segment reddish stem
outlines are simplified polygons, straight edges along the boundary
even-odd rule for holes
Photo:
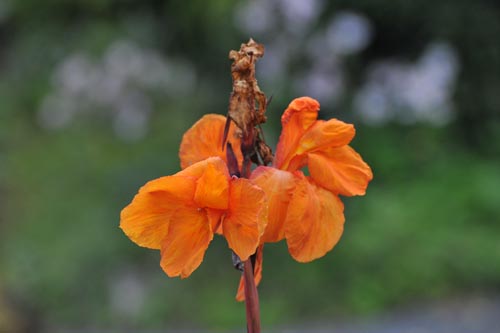
[[[246,307],[247,327],[247,333],[260,333],[260,320],[259,301],[258,294],[254,279],[254,269],[250,258],[244,262],[244,271],[243,273],[245,285],[245,303]]]
[[[245,297],[246,314],[247,324],[247,333],[260,333],[260,314],[258,293],[254,278],[254,269],[251,258],[248,258],[244,263],[244,269],[243,273],[245,290],[244,289]],[[245,154],[241,175],[242,178],[249,178],[251,172],[250,169],[251,161],[247,154]],[[245,151],[242,145],[242,150]]]

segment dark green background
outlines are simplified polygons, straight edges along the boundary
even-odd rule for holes
[[[138,247],[128,240],[118,227],[120,211],[147,180],[179,171],[177,151],[182,135],[203,113],[225,113],[231,84],[227,53],[251,37],[236,18],[243,2],[224,1],[100,0],[2,0],[0,20],[0,300],[0,331],[4,327],[95,328],[132,328],[143,329],[180,327],[217,329],[244,328],[244,305],[234,301],[238,278],[223,238],[214,239],[200,268],[187,280],[169,279],[159,268],[159,253]],[[273,146],[279,134],[279,117],[290,100],[301,95],[289,81],[311,66],[305,59],[308,38],[324,27],[339,10],[350,10],[365,16],[373,27],[373,38],[363,51],[345,57],[342,65],[348,85],[337,104],[323,104],[324,116],[341,118],[356,124],[357,135],[352,145],[372,167],[375,176],[365,197],[345,198],[346,229],[339,245],[323,258],[308,264],[295,263],[288,254],[285,243],[266,245],[263,280],[260,290],[263,326],[290,325],[377,313],[395,307],[456,297],[498,294],[500,285],[500,7],[496,1],[325,1],[320,15],[300,39],[286,32],[286,23],[252,37],[266,45],[281,36],[282,43],[294,46],[283,77],[259,81],[263,91],[274,98],[268,110],[269,123],[263,128]],[[141,49],[151,50],[177,63],[186,64],[194,75],[179,93],[138,87],[152,103],[148,131],[140,140],[123,140],[113,132],[113,112],[102,106],[77,114],[66,126],[53,130],[41,127],[38,113],[43,99],[55,89],[54,70],[69,56],[80,53],[97,63],[112,43],[124,39]],[[453,92],[454,118],[445,127],[422,123],[404,124],[393,121],[371,127],[352,115],[352,97],[359,88],[371,63],[385,57],[414,62],[431,41],[445,41],[455,49],[460,68]],[[187,73],[172,73],[173,86]],[[277,22],[284,22],[279,12],[272,12]]]

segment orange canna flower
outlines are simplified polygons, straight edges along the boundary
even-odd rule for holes
[[[369,181],[373,178],[370,168],[354,150],[348,145],[355,135],[354,127],[336,119],[326,121],[317,119],[320,104],[312,98],[302,97],[291,102],[281,118],[283,129],[277,147],[276,156],[272,166],[259,166],[252,173],[249,180],[230,177],[226,162],[226,152],[221,148],[226,117],[210,114],[203,117],[184,134],[179,153],[183,171],[148,182],[122,212],[120,226],[128,237],[138,245],[161,250],[161,266],[168,276],[188,277],[201,263],[205,252],[215,233],[224,235],[230,248],[244,261],[253,254],[257,254],[254,268],[256,284],[260,282],[262,276],[263,244],[286,239],[290,254],[299,262],[307,262],[322,256],[332,249],[341,237],[344,222],[343,205],[338,196],[364,195]],[[242,159],[237,131],[232,125],[228,134],[240,167]],[[243,300],[244,283],[242,278],[236,299]],[[306,177],[301,169],[307,167],[310,175]]]
[[[344,222],[343,205],[338,196],[364,195],[368,184],[373,176],[370,168],[354,150],[348,145],[355,135],[354,126],[335,119],[326,121],[317,119],[320,104],[312,98],[303,97],[293,100],[285,111],[281,119],[283,129],[277,147],[276,155],[272,166],[259,166],[251,173],[250,180],[266,193],[268,205],[268,224],[261,238],[254,269],[256,285],[260,282],[262,274],[262,245],[267,242],[275,242],[286,239],[290,254],[299,262],[307,262],[319,258],[332,249],[341,237]],[[213,152],[214,147],[220,147],[219,133],[222,131],[225,118],[221,116],[209,115],[203,118],[185,134],[181,146],[188,147],[192,153],[187,153],[181,148],[181,165],[186,165],[203,160],[211,156],[223,156],[222,151]],[[217,135],[200,143],[200,131],[202,129],[212,129]],[[237,299],[243,300],[244,281],[241,279]],[[302,171],[306,167],[311,175],[307,178]],[[231,131],[230,138],[237,140],[234,136]]]
[[[201,264],[206,250],[215,232],[220,233],[225,237],[230,248],[244,261],[255,252],[265,228],[267,217],[267,206],[265,193],[246,179],[230,177],[226,164],[220,157],[211,157],[189,165],[182,171],[174,175],[159,178],[151,181],[142,187],[129,205],[122,210],[120,226],[126,235],[136,244],[161,251],[161,266],[169,277],[179,276],[183,278],[187,277]]]

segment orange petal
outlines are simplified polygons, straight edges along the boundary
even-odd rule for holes
[[[258,286],[262,278],[262,274],[263,254],[263,244],[257,248],[256,255],[256,257],[254,269],[254,277],[255,285]],[[245,294],[244,292],[245,284],[243,276],[240,279],[239,287],[238,288],[236,298],[237,301],[244,301],[245,299]]]
[[[298,145],[301,138],[308,129],[313,125],[316,120],[319,109],[319,103],[315,100],[309,97],[302,97],[293,100],[285,111],[281,118],[282,130],[277,147],[277,149],[274,164],[278,169],[287,169],[282,167],[284,164],[288,164]]]
[[[179,155],[181,162],[181,166],[183,169],[195,163],[203,160],[209,157],[218,156],[226,162],[226,150],[222,148],[222,144],[224,128],[226,121],[226,117],[214,114],[207,114],[192,126],[184,135],[180,147]],[[231,123],[228,135],[228,139],[231,143],[240,165],[243,159],[240,149],[240,140],[236,132],[236,127]]]
[[[321,120],[316,121],[302,137],[296,150],[295,153],[297,155],[320,150],[331,147],[338,147],[346,145],[352,140],[355,134],[354,126],[336,119],[331,119],[327,121]]]
[[[197,180],[197,185],[194,200],[198,207],[208,207],[210,208],[224,210],[228,208],[229,192],[229,174],[226,166],[220,158],[211,158],[196,164],[202,164],[203,168],[203,172]]]
[[[196,182],[196,190],[194,194],[194,200],[199,208],[207,207],[207,215],[214,232],[221,234],[221,217],[226,209],[228,208],[229,192],[228,188],[230,179],[226,164],[220,157],[211,157],[190,166],[175,175],[186,177],[192,179]]]
[[[167,176],[149,182],[141,188],[130,204],[122,210],[120,218],[120,226],[124,232],[132,241],[141,246],[156,249],[160,249],[162,240],[166,237],[168,230],[169,222],[177,207],[177,206],[192,202],[196,184],[194,180],[190,178],[175,176]]]
[[[250,255],[254,254],[267,223],[267,203],[264,191],[254,185],[247,179],[238,179],[234,178],[231,182],[230,187],[230,195],[229,210],[222,223],[223,233],[228,242],[229,246],[240,258],[243,261],[247,260]]]
[[[177,175],[187,177],[191,177],[197,180],[203,176],[210,164],[214,165],[214,168],[220,170],[220,172],[225,173],[229,179],[229,173],[228,173],[226,164],[222,158],[218,157],[211,157],[198,162],[193,164],[181,171],[176,174]]]
[[[289,158],[281,167],[284,170],[292,171],[299,170],[307,163],[308,154],[312,152],[320,151],[334,147],[338,147],[346,145],[351,141],[355,134],[355,130],[353,126],[336,119],[332,119],[327,121],[321,120],[316,121],[303,135],[300,139],[294,151],[290,153]]]
[[[213,232],[218,234],[222,234],[222,222],[221,224],[222,217],[225,212],[225,211],[207,208],[206,210],[207,216]]]
[[[186,206],[177,210],[171,219],[167,236],[162,244],[161,253],[161,266],[168,276],[172,277],[179,276],[182,278],[186,278],[201,264],[206,250],[213,237],[211,227],[204,210],[200,210],[195,207],[190,207]]]
[[[307,262],[321,257],[333,248],[340,238],[343,231],[344,218],[343,211],[343,205],[339,198],[331,192],[326,190],[311,183],[303,176],[302,180],[298,183],[288,209],[288,213],[285,223],[285,234],[289,251],[293,258],[300,262]]]
[[[360,155],[349,146],[342,146],[344,147],[333,148],[320,152],[308,154],[308,165],[311,177],[321,186],[335,193],[348,196],[359,195],[364,195],[369,182],[373,177],[371,169],[362,159]]]
[[[287,211],[295,186],[296,181],[294,175],[290,172],[279,170],[275,168],[261,166],[254,170],[250,178],[252,182],[265,191],[269,206],[268,223],[261,239],[261,243],[266,242],[276,242],[281,240],[285,237],[284,227],[284,223]]]

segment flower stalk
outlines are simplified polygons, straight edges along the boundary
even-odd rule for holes
[[[228,57],[233,61],[231,68],[231,73],[233,81],[233,87],[229,102],[228,113],[223,139],[223,147],[226,141],[231,122],[235,123],[241,133],[241,142],[240,149],[243,156],[241,171],[237,169],[236,157],[229,143],[226,151],[230,174],[238,175],[242,178],[249,178],[251,174],[251,163],[259,165],[271,163],[273,157],[270,148],[266,145],[259,126],[266,121],[265,113],[268,100],[259,87],[255,75],[255,61],[264,55],[264,46],[250,39],[248,43],[242,44],[239,51],[231,50]],[[245,302],[246,307],[247,333],[260,333],[260,315],[258,293],[254,278],[254,266],[251,260],[255,255],[244,261],[243,274]]]
[[[244,269],[243,273],[245,284],[245,304],[246,308],[247,330],[248,333],[260,333],[260,315],[259,300],[257,288],[254,279],[254,271],[251,258],[250,258],[244,262]]]

